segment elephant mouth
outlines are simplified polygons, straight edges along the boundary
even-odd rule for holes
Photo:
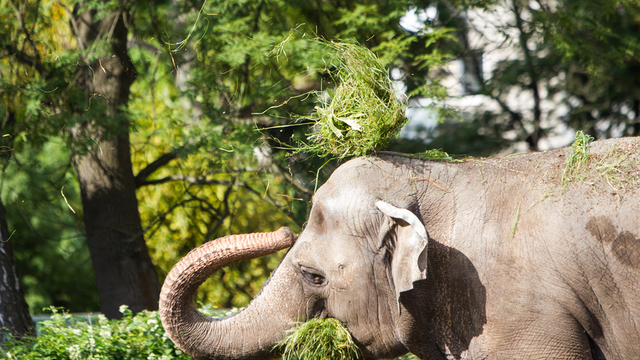
[[[381,357],[378,351],[375,350],[374,339],[368,339],[364,341],[358,339],[352,332],[348,323],[331,315],[325,306],[325,301],[316,295],[308,298],[306,306],[306,317],[307,321],[316,318],[320,319],[333,318],[342,322],[346,326],[353,341],[359,350],[364,359],[376,359]]]

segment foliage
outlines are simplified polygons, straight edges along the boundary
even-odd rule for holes
[[[450,67],[430,72],[431,78],[438,78],[448,86],[443,89],[445,108],[457,109],[460,121],[448,121],[433,124],[434,114],[427,115],[428,129],[416,135],[416,149],[441,148],[447,152],[486,156],[500,152],[535,151],[568,145],[567,133],[582,130],[597,139],[640,134],[640,97],[638,91],[640,60],[639,46],[640,10],[636,1],[616,0],[523,1],[486,2],[475,8],[470,2],[444,1],[421,1],[415,11],[436,10],[436,17],[424,21],[426,32],[435,33],[447,29],[447,34],[457,40],[439,42],[437,50],[456,60]]]
[[[560,71],[553,71],[564,78],[560,84],[568,94],[566,103],[570,110],[564,120],[572,129],[583,130],[598,139],[620,136],[640,134],[640,95],[638,91],[640,60],[640,7],[636,1],[618,0],[591,0],[587,1],[565,0],[554,6],[546,6],[533,13],[533,20],[543,28],[544,40],[554,45],[550,49],[555,53],[556,63],[555,68],[560,64]]]
[[[33,313],[47,305],[65,306],[74,311],[99,310],[82,224],[77,175],[70,166],[72,158],[85,155],[97,146],[94,131],[77,132],[88,118],[112,135],[127,121],[141,220],[150,252],[161,279],[181,256],[203,242],[231,233],[272,230],[284,224],[299,229],[307,217],[312,193],[337,164],[302,153],[290,155],[280,145],[289,148],[305,138],[309,128],[296,123],[291,114],[311,113],[314,103],[298,95],[327,88],[325,48],[308,38],[344,39],[365,45],[382,55],[381,64],[411,74],[408,92],[426,83],[425,74],[438,63],[424,57],[449,38],[408,32],[396,25],[412,3],[405,0],[341,3],[276,0],[257,2],[211,0],[204,2],[100,2],[0,0],[0,28],[5,35],[0,40],[0,123],[11,125],[2,129],[3,140],[11,136],[13,145],[2,147],[4,166],[2,196],[6,201],[19,267]],[[78,39],[79,11],[91,8],[101,13],[127,11],[128,53],[137,78],[130,88],[128,105],[118,118],[109,116],[103,97],[87,95],[82,89],[80,77],[87,68],[96,75],[103,71],[99,60],[109,51],[107,42],[99,41],[87,48]],[[212,301],[222,306],[242,306],[253,296],[283,254],[234,265],[218,273],[198,292],[198,301]],[[279,57],[272,57],[274,47],[292,34]],[[53,141],[59,146],[55,152],[48,148]],[[75,275],[78,271],[88,275],[79,280]],[[65,153],[62,160],[56,152]]]
[[[344,324],[337,320],[332,318],[316,318],[300,324],[293,328],[287,331],[288,335],[275,347],[284,347],[283,360],[339,359],[344,360],[357,359],[361,357],[360,353],[351,336]]]
[[[589,145],[594,139],[592,136],[584,134],[583,130],[575,133],[575,141],[572,143],[562,176],[562,185],[574,178],[581,168],[585,166],[589,157]]]
[[[404,111],[405,105],[399,98],[392,82],[388,76],[388,71],[371,51],[358,44],[334,42],[327,42],[327,68],[333,84],[338,84],[332,89],[327,89],[328,99],[323,99],[324,92],[318,95],[320,102],[311,118],[315,123],[313,127],[315,131],[307,135],[308,142],[295,151],[309,153],[315,153],[322,157],[332,155],[341,158],[348,156],[361,156],[376,150],[383,150],[390,138],[396,136],[407,121]]]
[[[141,312],[134,316],[130,310],[124,306],[120,308],[124,316],[121,320],[111,321],[101,315],[87,319],[73,316],[56,308],[51,308],[52,313],[51,320],[43,321],[40,336],[21,339],[14,338],[8,341],[0,353],[0,359],[47,359],[66,360],[103,359],[107,360],[132,359],[192,359],[173,344],[165,332],[157,312]]]
[[[73,308],[75,312],[96,311],[99,301],[88,251],[82,229],[82,210],[79,191],[74,172],[70,164],[71,158],[61,138],[51,138],[40,147],[19,141],[14,152],[14,161],[6,164],[1,182],[2,199],[8,209],[7,216],[8,225],[11,230],[14,253],[18,273],[22,275],[21,283],[32,312],[37,313],[41,309],[50,305]]]
[[[609,68],[613,64],[620,65],[633,60],[637,61],[640,56],[640,43],[636,33],[640,19],[640,7],[637,2],[629,0],[595,0],[585,1],[565,0],[557,5],[555,9],[550,5],[539,14],[549,26],[546,35],[554,40],[558,49],[562,51],[564,57],[569,60],[576,60],[591,75],[597,78],[610,77],[612,73]]]
[[[10,144],[4,148],[2,197],[7,201],[8,222],[11,229],[18,270],[25,285],[26,297],[34,313],[47,304],[68,306],[77,311],[98,310],[98,296],[85,240],[82,221],[83,210],[79,200],[79,185],[71,158],[77,160],[95,149],[101,154],[102,150],[96,139],[102,130],[108,139],[123,126],[123,116],[110,116],[107,110],[107,99],[81,90],[83,81],[82,74],[105,53],[106,43],[98,41],[85,48],[72,29],[76,25],[71,9],[77,4],[60,1],[34,2],[8,0],[0,4],[3,35],[0,40],[1,55],[0,60],[0,111],[4,116],[2,122],[2,139],[11,139]],[[104,126],[82,131],[88,119],[102,121]],[[78,279],[77,273],[87,274]]]
[[[295,193],[282,178],[271,173],[267,164],[262,169],[252,150],[262,146],[260,134],[247,127],[228,129],[224,126],[212,127],[194,116],[195,110],[184,106],[189,103],[187,96],[181,94],[170,79],[160,78],[159,80],[145,79],[133,86],[134,101],[132,107],[138,126],[132,137],[134,171],[139,172],[164,154],[179,153],[179,157],[162,167],[145,180],[150,183],[140,187],[137,191],[143,227],[146,232],[150,254],[162,279],[168,273],[173,265],[190,250],[208,241],[227,234],[264,231],[287,225],[295,229],[299,227],[292,219],[297,209],[294,204]],[[222,307],[244,306],[259,290],[262,283],[277,264],[282,255],[278,254],[232,265],[217,272],[199,289],[197,300],[203,302],[211,302]],[[136,61],[146,57],[143,53]],[[154,108],[148,110],[150,102]]]

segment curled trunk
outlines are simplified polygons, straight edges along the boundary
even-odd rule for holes
[[[274,345],[283,337],[282,332],[287,329],[304,314],[303,304],[292,303],[291,299],[302,295],[293,267],[282,264],[272,276],[256,298],[242,311],[228,318],[216,319],[204,315],[195,310],[194,297],[199,286],[214,272],[222,267],[238,261],[266,255],[293,245],[296,236],[285,226],[274,232],[227,236],[207,243],[193,250],[176,264],[166,278],[160,296],[160,315],[164,326],[173,341],[184,351],[197,359],[229,359],[268,358],[274,355],[271,351]]]

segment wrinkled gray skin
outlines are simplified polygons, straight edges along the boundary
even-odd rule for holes
[[[640,137],[592,143],[590,164],[596,170],[561,187],[561,179],[568,149],[496,159],[471,160],[460,163],[431,162],[397,157],[371,157],[352,160],[338,168],[315,196],[308,224],[262,291],[242,313],[227,319],[196,324],[176,318],[171,337],[199,358],[264,358],[278,354],[270,351],[292,322],[320,316],[334,317],[344,322],[367,358],[395,357],[410,351],[424,359],[634,359],[640,357]],[[607,174],[605,165],[617,163],[619,167]],[[428,241],[419,236],[423,225]],[[618,156],[610,153],[614,146],[621,151]]]

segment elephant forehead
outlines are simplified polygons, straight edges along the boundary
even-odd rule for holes
[[[361,245],[356,241],[347,237],[338,234],[332,235],[309,233],[305,232],[304,236],[299,239],[294,250],[294,258],[299,262],[317,263],[330,264],[334,267],[344,267],[348,265],[352,265],[362,259],[365,255]]]
[[[383,217],[380,211],[373,205],[375,198],[367,194],[355,192],[343,192],[344,196],[328,196],[316,200],[311,211],[307,228],[304,232],[312,233],[314,237],[321,238],[328,242],[344,244],[351,242],[368,249],[377,249],[378,240],[378,230]]]
[[[355,236],[349,232],[345,226],[341,225],[332,226],[330,222],[325,219],[324,226],[320,227],[321,231],[317,231],[319,227],[315,227],[309,226],[301,235],[292,251],[293,260],[296,265],[301,265],[311,267],[325,272],[328,274],[336,272],[341,274],[365,267],[369,264],[373,254],[366,245],[366,241],[359,236]]]

